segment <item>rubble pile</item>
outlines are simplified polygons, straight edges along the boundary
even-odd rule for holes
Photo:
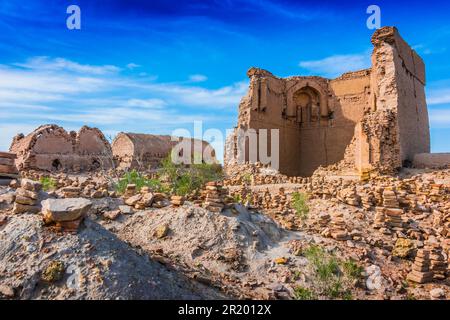
[[[109,191],[114,189],[113,183],[107,178],[109,177],[116,176],[111,172],[100,172],[88,173],[81,175],[77,175],[62,173],[58,173],[56,174],[42,171],[32,170],[23,170],[21,173],[22,177],[37,181],[50,180],[52,183],[52,190],[48,191],[54,192],[58,197],[65,198],[75,198],[80,197],[97,199],[96,198],[114,197],[116,196],[114,191]]]
[[[163,194],[151,192],[153,191],[147,186],[142,187],[138,193],[137,188],[135,184],[128,184],[122,197],[124,200],[125,204],[138,210],[144,210],[151,207],[159,207],[168,205],[165,200],[166,200],[166,196]]]

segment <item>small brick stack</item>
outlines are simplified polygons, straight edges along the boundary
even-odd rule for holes
[[[213,212],[221,212],[225,205],[224,196],[224,191],[219,183],[213,181],[207,183],[204,191],[206,195],[204,205],[203,203],[204,208],[205,208]]]
[[[418,250],[416,255],[415,260],[412,266],[412,270],[407,276],[407,280],[421,284],[429,282],[433,280],[433,273],[430,269],[430,255],[429,250],[423,249]]]
[[[442,253],[442,246],[441,248],[438,244],[434,244],[431,246],[430,255],[430,270],[433,272],[434,280],[442,280],[446,279],[447,265],[444,255]]]
[[[0,152],[0,184],[8,185],[11,180],[16,179],[18,178],[19,174],[15,164],[16,155],[12,153],[4,152]]]
[[[20,186],[16,191],[15,204],[14,202],[13,212],[14,214],[27,213],[38,213],[40,210],[39,203],[38,205],[39,193],[42,188],[42,184],[38,182],[27,179],[22,179]]]

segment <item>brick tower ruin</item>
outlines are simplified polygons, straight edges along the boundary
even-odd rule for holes
[[[385,27],[376,31],[372,38],[373,49],[372,58],[372,65],[370,69],[346,73],[334,80],[315,76],[298,76],[286,78],[279,78],[267,71],[255,68],[249,70],[250,85],[248,94],[240,101],[238,123],[234,134],[228,137],[225,149],[225,169],[231,171],[235,166],[240,152],[236,146],[237,129],[255,129],[257,135],[261,129],[279,129],[279,172],[292,176],[310,176],[317,168],[335,165],[334,168],[344,173],[356,174],[371,170],[383,172],[392,172],[405,165],[409,165],[417,154],[430,152],[430,140],[428,116],[424,87],[426,82],[424,62],[414,50],[403,40],[395,27]],[[248,154],[244,154],[244,160],[249,160]]]

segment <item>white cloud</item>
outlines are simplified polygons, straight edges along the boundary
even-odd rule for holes
[[[36,125],[32,125],[19,123],[10,123],[6,124],[0,124],[0,151],[5,151],[9,150],[13,137],[18,134],[21,133],[27,134],[31,132],[37,127]]]
[[[25,64],[0,65],[0,118],[2,123],[17,123],[22,119],[36,123],[31,129],[43,123],[59,123],[76,127],[82,125],[109,126],[120,129],[126,126],[138,129],[144,125],[150,128],[193,123],[194,120],[213,121],[221,121],[224,116],[210,110],[236,110],[238,104],[248,87],[248,82],[241,82],[215,89],[206,88],[192,84],[157,83],[154,79],[128,76],[123,74],[108,72],[117,70],[102,66],[83,65],[61,58],[53,59],[40,57],[29,59]],[[38,61],[44,62],[41,66]]]
[[[245,81],[234,83],[234,84],[216,89],[209,89],[196,86],[186,86],[170,84],[156,84],[144,85],[145,88],[154,93],[163,95],[166,99],[172,103],[197,107],[207,107],[212,109],[216,108],[235,108],[244,94],[245,94],[248,88],[248,82]]]
[[[51,73],[40,70],[24,70],[0,65],[0,90],[24,91],[21,93],[32,92],[50,93],[54,95],[59,95],[98,91],[98,90],[108,88],[107,80],[97,77],[87,77],[70,74],[70,72],[57,72]]]
[[[440,89],[430,89],[429,94],[427,100],[428,105],[434,105],[445,104],[450,103],[450,88],[442,88]]]
[[[307,70],[313,74],[318,75],[329,77],[336,77],[350,71],[355,71],[368,68],[371,66],[370,53],[366,52],[367,53],[359,54],[335,55],[318,60],[301,61],[299,64],[300,67]]]
[[[36,57],[29,59],[24,63],[18,64],[15,65],[28,69],[53,71],[57,71],[61,70],[74,72],[86,74],[101,75],[120,72],[118,71],[122,70],[117,66],[109,65],[97,66],[80,64],[63,58],[58,58],[52,59],[46,56]]]
[[[160,99],[131,99],[126,102],[126,106],[129,107],[135,107],[151,109],[158,109],[166,106],[167,104],[164,100]]]
[[[126,65],[127,68],[131,70],[141,67],[140,65],[134,63],[130,63]]]
[[[450,129],[450,109],[430,109],[429,112],[429,118],[431,126],[437,128],[446,128]]]
[[[204,75],[200,74],[193,74],[195,75],[190,75],[189,77],[189,81],[194,82],[203,82],[208,80],[208,77]]]

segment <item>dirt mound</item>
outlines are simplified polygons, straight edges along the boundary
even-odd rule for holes
[[[202,208],[185,206],[177,209],[170,208],[140,212],[131,217],[119,232],[119,236],[134,246],[141,246],[144,250],[165,255],[188,264],[201,263],[208,269],[225,271],[230,267],[236,269],[245,269],[247,261],[254,260],[262,251],[275,246],[286,233],[272,220],[266,216],[259,214],[251,214],[242,206],[236,206],[235,211],[227,210],[220,214],[211,212]]]
[[[20,299],[205,299],[224,298],[214,290],[192,281],[173,270],[169,270],[157,262],[150,260],[147,255],[142,256],[97,223],[87,220],[81,231],[75,235],[68,234],[58,235],[43,227],[39,215],[17,215],[8,217],[8,221],[0,230],[0,287],[1,285],[0,298],[5,297]]]

